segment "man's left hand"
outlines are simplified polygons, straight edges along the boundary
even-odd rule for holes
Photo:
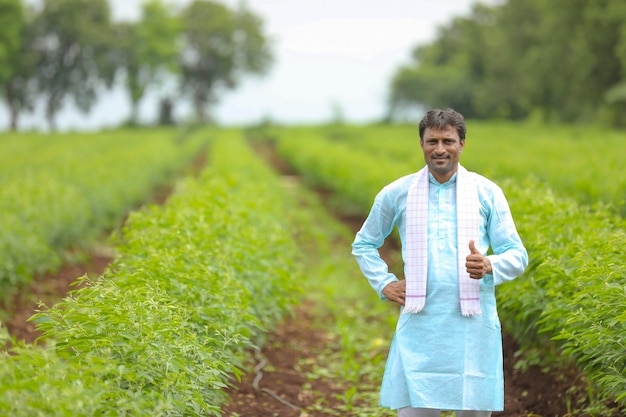
[[[492,273],[492,269],[491,264],[488,258],[482,255],[475,247],[474,240],[470,240],[469,244],[470,254],[466,258],[466,269],[469,274],[470,278],[477,279],[483,278],[485,274]]]

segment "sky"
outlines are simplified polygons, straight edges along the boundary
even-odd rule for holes
[[[264,28],[273,45],[274,63],[265,75],[246,77],[236,90],[225,92],[212,112],[217,121],[224,124],[252,124],[266,119],[286,123],[315,123],[329,121],[339,112],[346,121],[360,123],[381,119],[385,113],[389,85],[395,71],[402,65],[408,63],[412,49],[417,45],[427,43],[435,39],[439,27],[450,22],[454,17],[467,16],[476,0],[246,0],[247,7],[264,19]],[[83,114],[69,104],[58,114],[57,123],[60,130],[95,130],[116,126],[128,117],[130,106],[125,90],[118,87],[102,93],[98,102],[89,113]],[[139,17],[142,0],[110,0],[114,20],[133,20]],[[154,91],[145,97],[140,108],[140,118],[146,122],[155,121],[158,99],[168,87],[164,87],[161,91]],[[44,129],[46,125],[40,110],[36,114],[21,116],[22,129]],[[191,112],[188,103],[178,102],[175,106],[177,116],[182,117]],[[0,106],[0,130],[8,128],[8,114],[5,107]],[[190,0],[163,0],[174,7],[183,7]],[[237,7],[240,0],[220,0],[233,7]]]

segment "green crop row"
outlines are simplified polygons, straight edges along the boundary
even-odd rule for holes
[[[565,359],[574,360],[597,390],[593,394],[598,402],[615,401],[626,410],[626,311],[624,302],[626,295],[626,221],[607,210],[582,206],[573,199],[557,195],[535,178],[522,181],[508,179],[502,184],[514,212],[519,232],[528,248],[532,266],[525,275],[512,283],[498,288],[498,297],[501,315],[505,327],[520,343],[522,349],[541,351],[553,341]]]
[[[516,179],[500,180],[511,205],[520,234],[530,253],[531,265],[523,276],[498,288],[503,327],[513,334],[524,348],[539,349],[543,355],[557,350],[567,359],[575,361],[595,387],[594,400],[601,402],[608,399],[626,407],[626,362],[623,354],[626,341],[624,306],[626,291],[626,240],[624,220],[611,209],[600,205],[591,208],[568,196],[555,194],[541,179],[533,179],[533,175],[524,175]],[[361,216],[365,216],[376,193],[389,181],[411,172],[411,163],[367,148],[360,148],[354,140],[346,142],[334,136],[320,134],[319,129],[272,131],[278,151],[304,177],[311,178],[316,186],[327,188],[341,195],[350,212],[359,207]]]
[[[33,275],[56,269],[62,261],[64,250],[71,246],[86,247],[105,232],[117,226],[129,210],[149,197],[157,186],[172,182],[172,177],[198,153],[202,144],[200,138],[192,136],[183,141],[177,139],[175,130],[157,130],[141,132],[120,131],[91,134],[65,134],[51,135],[29,134],[0,134],[0,240],[0,298],[5,298],[19,286],[30,281]]]
[[[475,144],[468,139],[465,158],[474,170],[499,178],[524,178],[530,174],[560,194],[572,197],[578,202],[587,205],[592,205],[598,203],[609,204],[626,219],[626,173],[623,168],[626,164],[626,153],[619,151],[626,141],[626,132],[622,131],[570,125],[547,126],[506,122],[476,123],[469,124],[468,137],[475,140]]]
[[[275,132],[277,150],[291,166],[301,174],[310,186],[329,189],[333,191],[333,204],[341,209],[345,214],[361,214],[368,210],[374,196],[370,193],[373,188],[379,189],[394,179],[412,172],[412,166],[403,160],[397,161],[354,146],[339,140],[329,139],[319,134],[318,130],[311,128],[295,128]]]
[[[620,151],[626,141],[625,131],[598,129],[591,127],[560,125],[549,126],[509,122],[496,122],[468,121],[466,148],[463,153],[462,162],[468,169],[496,178],[524,178],[530,174],[542,181],[548,183],[555,191],[572,197],[582,204],[608,203],[626,217],[626,161],[626,152]],[[346,147],[358,152],[367,152],[380,159],[388,159],[400,164],[408,164],[414,170],[424,164],[419,142],[418,126],[387,126],[383,125],[353,126],[315,126],[306,129],[278,130],[277,135],[321,137],[333,143],[342,143]]]
[[[238,133],[222,132],[213,137],[210,166],[199,178],[182,181],[164,206],[151,206],[133,213],[117,237],[117,256],[103,277],[82,287],[57,304],[35,315],[33,319],[45,334],[44,343],[33,346],[18,345],[0,357],[0,415],[21,416],[196,416],[220,415],[220,407],[226,397],[223,389],[239,371],[251,346],[262,341],[264,332],[285,314],[299,295],[296,285],[300,273],[293,261],[298,254],[289,229],[283,224],[288,208],[282,195],[283,189],[272,171],[257,160]]]

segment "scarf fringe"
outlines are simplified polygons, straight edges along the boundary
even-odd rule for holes
[[[423,305],[419,306],[407,306],[405,305],[402,311],[402,314],[416,314],[422,311],[423,307]]]
[[[477,317],[482,316],[482,312],[480,308],[476,309],[472,309],[466,308],[468,309],[462,309],[462,315],[466,317]]]

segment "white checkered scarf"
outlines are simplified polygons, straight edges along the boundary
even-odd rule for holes
[[[429,183],[428,166],[418,172],[409,189],[406,208],[406,301],[403,313],[419,313],[425,305],[426,297],[428,262],[428,209]],[[456,193],[457,215],[457,249],[461,312],[465,316],[472,316],[481,315],[479,292],[480,281],[470,278],[465,266],[466,257],[469,253],[469,241],[473,240],[478,243],[480,217],[477,187],[474,178],[466,169],[459,165],[457,170]]]

